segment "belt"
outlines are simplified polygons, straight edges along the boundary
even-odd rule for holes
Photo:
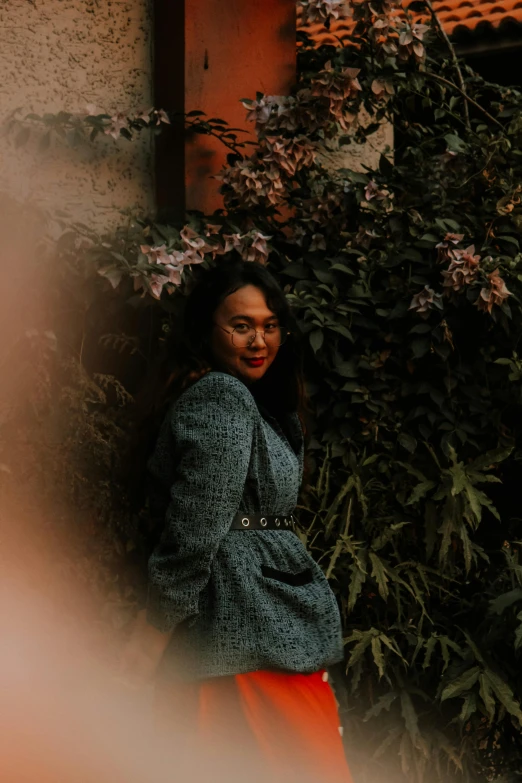
[[[292,514],[288,515],[278,515],[246,514],[239,513],[234,516],[230,530],[291,530],[295,532],[295,520]]]

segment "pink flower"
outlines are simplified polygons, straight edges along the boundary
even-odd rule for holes
[[[336,20],[343,16],[347,16],[352,15],[346,0],[299,0],[299,4],[303,9],[304,20],[311,23],[320,22],[324,23],[329,20]]]
[[[264,96],[260,99],[255,101],[243,101],[243,106],[248,110],[247,115],[247,120],[255,122],[257,126],[262,126],[267,124],[273,112],[277,107],[278,101],[285,99],[274,96]]]
[[[113,288],[117,288],[123,276],[123,271],[113,266],[99,269],[98,274],[108,279]]]
[[[447,233],[443,241],[436,245],[438,252],[438,262],[442,263],[450,259],[452,255],[453,251],[450,247],[450,243],[454,245],[458,244],[465,236],[462,234]]]
[[[135,114],[134,119],[137,120],[141,120],[148,124],[151,119],[151,114],[154,112],[153,107],[148,108],[142,108]]]
[[[160,125],[162,123],[167,124],[171,124],[168,116],[165,110],[161,109],[159,110],[154,110],[154,114],[156,117],[156,125]]]
[[[329,100],[329,111],[345,131],[354,121],[356,117],[355,113],[347,111],[345,104],[348,100],[357,98],[359,93],[362,89],[357,77],[361,69],[343,68],[339,70],[333,68],[330,60],[325,65],[323,70],[312,80],[312,95]]]
[[[303,136],[291,139],[280,137],[267,137],[264,144],[266,151],[261,158],[268,163],[274,163],[282,169],[288,176],[293,177],[297,171],[303,168],[307,168],[313,165],[316,155],[314,146]]]
[[[171,262],[171,258],[166,249],[166,245],[152,247],[147,245],[141,245],[140,248],[141,252],[148,257],[149,263],[154,264],[168,264]]]
[[[181,239],[185,248],[198,251],[200,253],[210,252],[213,248],[193,229],[189,226],[185,226],[180,232]]]
[[[264,235],[260,232],[254,230],[245,235],[242,239],[245,243],[241,252],[242,257],[244,261],[264,264],[268,261],[269,251],[267,241],[272,237],[268,235]]]
[[[369,230],[363,226],[360,226],[357,233],[355,237],[355,243],[367,249],[370,247],[372,238],[376,236],[375,232],[373,230]]]
[[[253,158],[238,162],[216,176],[229,186],[240,203],[247,207],[254,207],[264,204],[275,206],[281,204],[285,191],[285,187],[281,179],[281,171],[272,163],[266,163],[259,161]]]
[[[445,279],[443,285],[446,294],[450,294],[452,291],[459,292],[475,280],[479,271],[480,256],[474,254],[475,248],[473,245],[464,250],[453,249],[449,251],[449,257],[451,261],[448,269],[443,271],[442,274]]]
[[[387,79],[381,79],[377,78],[373,80],[371,87],[372,91],[378,99],[381,99],[387,102],[394,93],[395,95],[395,90],[393,85],[391,81]]]
[[[161,296],[163,288],[169,281],[169,277],[153,273],[150,278],[149,283],[150,289],[153,297],[159,300]]]
[[[409,59],[413,55],[418,62],[423,62],[425,55],[425,49],[422,42],[425,32],[430,28],[426,25],[421,24],[417,24],[409,28],[404,29],[400,32],[399,39],[399,46],[398,55],[400,59],[405,60]]]
[[[165,245],[154,247],[143,245],[139,247],[143,254],[147,256],[149,263],[155,265],[161,265],[164,270],[161,274],[157,273],[153,273],[150,278],[156,281],[156,289],[160,282],[163,287],[167,282],[180,286],[183,264],[187,263],[186,254],[175,251],[168,253]]]
[[[238,252],[242,253],[244,245],[244,241],[242,235],[237,233],[230,235],[223,235],[223,239],[225,240],[225,253],[227,253],[234,249],[238,250]]]
[[[489,285],[482,288],[476,303],[477,308],[485,312],[491,313],[494,305],[501,306],[506,299],[513,294],[507,288],[504,280],[500,277],[498,269],[497,269],[487,276]]]
[[[312,240],[308,251],[313,252],[317,250],[326,250],[326,243],[325,239],[323,235],[319,233],[314,233],[312,236]]]
[[[368,202],[375,198],[379,200],[389,197],[390,193],[387,189],[380,189],[378,185],[372,180],[370,180],[365,189],[365,198]]]
[[[168,272],[168,282],[178,287],[181,283],[182,268],[171,266],[173,265],[168,265],[165,267]]]
[[[436,294],[435,291],[426,285],[421,292],[413,296],[409,309],[421,315],[421,317],[426,318],[429,316],[429,311],[435,308],[442,310],[442,298],[440,294]]]
[[[302,247],[304,237],[308,234],[303,227],[299,225],[287,226],[285,233],[287,239],[291,244],[295,244]]]
[[[203,256],[196,250],[192,249],[188,249],[181,253],[177,254],[180,264],[185,265],[200,264],[205,260]]]
[[[111,125],[107,126],[104,130],[104,134],[112,136],[116,140],[120,137],[122,129],[127,128],[128,130],[128,119],[123,113],[119,113],[111,117]]]

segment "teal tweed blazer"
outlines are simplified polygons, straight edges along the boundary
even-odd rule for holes
[[[236,512],[289,515],[294,511],[302,479],[303,447],[302,431],[297,414],[290,414],[282,429],[274,418],[261,414],[249,389],[238,379],[225,373],[211,371],[182,394],[167,413],[149,468],[156,490],[155,507],[164,507],[164,525],[161,538],[149,560],[148,621],[162,631],[175,630],[159,671],[170,678],[195,679],[266,669],[309,674],[343,659],[340,618],[336,600],[323,573],[294,532],[287,530],[229,530]]]

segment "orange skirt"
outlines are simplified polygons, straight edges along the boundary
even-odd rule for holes
[[[220,780],[220,769],[224,780],[234,782],[246,779],[256,783],[353,783],[344,753],[339,727],[340,723],[334,694],[323,671],[308,675],[261,671],[216,678],[192,683],[158,684],[156,696],[156,714],[161,732],[175,731],[177,736],[184,738],[199,760],[205,756],[213,772],[213,780]]]

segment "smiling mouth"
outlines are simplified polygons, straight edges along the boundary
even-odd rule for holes
[[[244,361],[253,366],[260,366],[264,363],[265,359],[265,357],[253,357],[249,358],[245,358]]]

